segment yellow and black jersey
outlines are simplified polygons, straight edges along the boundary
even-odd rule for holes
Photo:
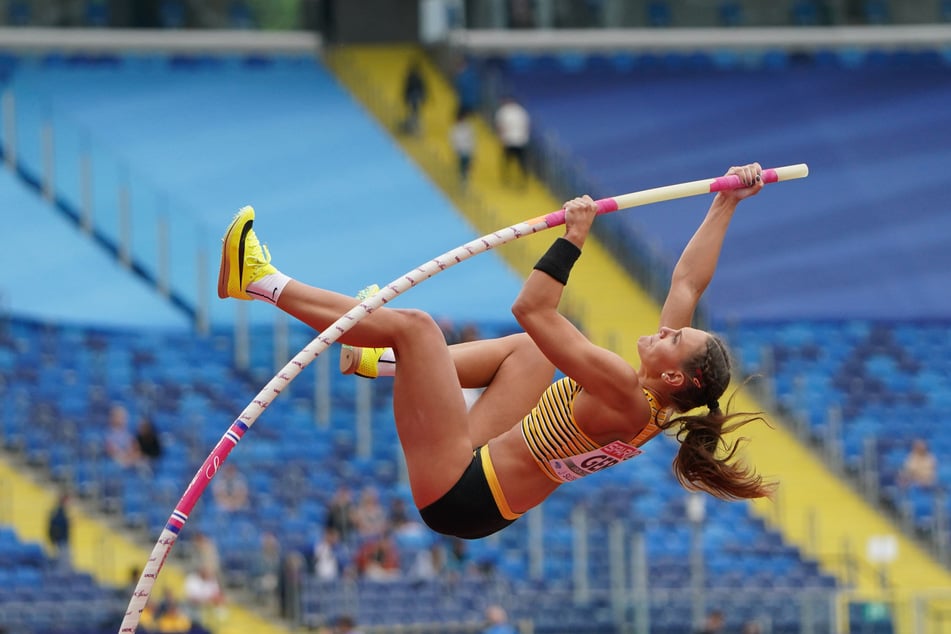
[[[574,480],[611,466],[641,453],[639,447],[661,432],[660,426],[669,418],[670,410],[661,408],[652,393],[645,389],[644,394],[650,404],[651,416],[646,426],[633,438],[628,441],[617,441],[604,445],[593,440],[578,427],[573,414],[574,399],[581,389],[580,385],[567,377],[555,382],[544,392],[537,405],[521,422],[522,434],[537,464],[548,477],[558,483]]]

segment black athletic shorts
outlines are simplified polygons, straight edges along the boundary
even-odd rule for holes
[[[455,485],[437,501],[420,510],[421,518],[435,532],[467,539],[478,539],[492,534],[511,524],[522,515],[512,512],[503,496],[486,445],[473,452],[472,461]]]

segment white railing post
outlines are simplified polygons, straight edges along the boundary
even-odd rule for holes
[[[41,134],[42,138],[43,168],[42,191],[43,196],[49,203],[55,200],[55,149],[54,132],[52,124],[49,119],[42,124]]]
[[[12,170],[16,169],[17,153],[16,110],[16,98],[11,90],[7,90],[3,95],[2,102],[4,133],[5,147],[4,149],[7,166]]]
[[[120,263],[127,268],[131,267],[132,220],[131,213],[131,205],[129,189],[127,178],[123,178],[121,183],[118,187],[118,222],[119,226],[118,245],[118,254]]]

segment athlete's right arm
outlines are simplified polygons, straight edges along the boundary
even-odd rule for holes
[[[629,409],[631,394],[639,394],[639,382],[635,371],[622,357],[593,343],[570,321],[557,311],[564,289],[564,284],[544,272],[533,269],[512,307],[512,311],[518,322],[549,360],[565,374],[579,383],[582,387],[609,407],[617,409]],[[566,231],[563,237],[579,248],[583,246],[597,211],[597,205],[587,196],[566,203]]]

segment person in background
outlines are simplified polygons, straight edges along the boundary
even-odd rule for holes
[[[531,131],[531,120],[528,111],[512,97],[508,96],[503,99],[494,116],[495,128],[503,147],[502,161],[501,165],[503,182],[508,183],[513,182],[510,174],[513,163],[518,173],[518,183],[524,186],[527,181],[528,173],[528,164],[527,149],[530,141]]]
[[[281,570],[282,551],[280,542],[275,534],[271,532],[264,532],[261,536],[259,549],[255,553],[255,558],[251,570],[254,587],[269,608],[276,608],[278,597],[278,589]]]
[[[356,534],[355,505],[351,488],[345,484],[341,484],[335,491],[328,505],[326,515],[325,528],[335,530],[342,542],[347,543],[352,542]]]
[[[230,513],[249,509],[249,486],[245,478],[233,463],[225,463],[220,470],[216,478],[212,482],[212,497],[217,507],[222,511]]]
[[[912,446],[903,464],[899,474],[899,483],[903,486],[907,487],[911,486],[925,488],[933,487],[937,480],[937,458],[931,451],[926,441],[920,437],[913,441]]]
[[[377,581],[389,581],[399,579],[402,571],[399,551],[391,533],[387,531],[384,533],[370,538],[363,542],[355,556],[355,565],[358,574],[365,579]]]
[[[471,112],[461,107],[457,111],[455,120],[450,132],[450,141],[457,158],[457,168],[460,185],[465,188],[469,181],[476,140],[474,127],[471,118]]]
[[[509,622],[507,612],[499,604],[494,604],[487,607],[485,612],[486,616],[487,626],[480,634],[519,634],[514,625]]]
[[[457,59],[453,74],[453,86],[455,90],[459,108],[471,112],[479,111],[481,104],[481,82],[476,66],[464,55]]]
[[[755,620],[750,620],[743,624],[741,631],[741,634],[763,634],[763,629],[759,622]]]
[[[63,567],[69,566],[69,551],[71,523],[68,510],[69,504],[69,497],[68,493],[63,493],[58,497],[56,505],[49,515],[47,533],[50,544],[54,547],[56,561]]]
[[[225,605],[225,596],[222,588],[214,571],[207,567],[198,567],[190,572],[185,578],[184,587],[184,598],[192,619],[209,624],[217,622],[219,618],[219,611]]]
[[[428,91],[426,82],[422,70],[422,65],[418,60],[414,60],[410,65],[405,76],[403,88],[403,99],[406,112],[401,128],[404,133],[414,135],[419,134],[421,110],[427,98]]]
[[[388,515],[380,501],[378,488],[372,486],[365,486],[362,491],[353,513],[358,535],[361,540],[376,538],[384,534],[389,528],[389,520]]]
[[[197,563],[198,568],[212,571],[215,576],[220,580],[221,576],[221,560],[219,551],[216,542],[206,533],[199,531],[194,534],[194,540],[192,544],[194,558]]]
[[[142,460],[142,456],[135,438],[129,429],[129,412],[123,404],[115,403],[110,407],[108,422],[108,428],[105,438],[105,450],[108,456],[119,466],[127,468],[139,466]]]
[[[358,629],[355,619],[349,615],[341,615],[335,619],[332,634],[362,634],[362,631]]]
[[[173,594],[169,592],[165,596],[154,623],[154,630],[160,634],[192,634],[194,626],[194,621],[182,607],[179,601]]]
[[[725,618],[723,612],[719,610],[714,610],[708,613],[704,623],[699,630],[697,630],[696,634],[723,634],[725,631]]]
[[[329,581],[340,578],[344,573],[348,564],[348,556],[346,547],[342,544],[339,533],[334,527],[326,527],[314,546],[313,553],[313,571],[318,580]]]
[[[161,440],[158,432],[151,418],[147,416],[142,416],[139,421],[136,431],[136,441],[141,455],[150,461],[153,465],[161,458],[163,450]]]

